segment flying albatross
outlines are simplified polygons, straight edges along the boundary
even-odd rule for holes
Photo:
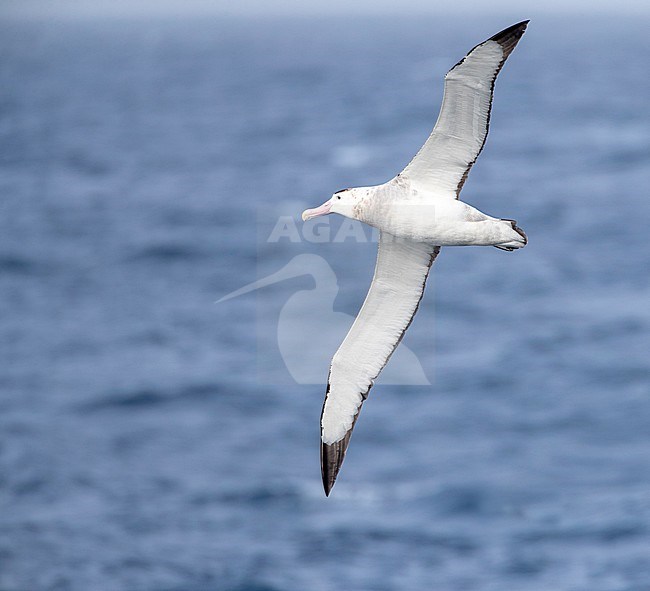
[[[495,78],[527,28],[527,20],[503,30],[475,47],[446,74],[441,111],[433,130],[424,145],[402,172],[384,185],[340,190],[320,207],[306,210],[302,215],[303,220],[336,212],[380,229],[378,253],[373,280],[360,312],[331,362],[325,399],[321,417],[321,466],[324,489],[328,497],[340,470],[359,411],[372,385],[399,343],[411,322],[421,300],[429,270],[442,246],[489,245],[509,251],[521,248],[527,244],[527,237],[514,220],[494,218],[459,200],[459,195],[471,168],[482,150],[488,133]]]

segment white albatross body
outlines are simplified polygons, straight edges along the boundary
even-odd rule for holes
[[[323,206],[303,212],[303,220],[331,213],[338,213],[374,226],[380,230],[378,256],[372,284],[357,318],[331,362],[326,396],[321,417],[321,466],[325,494],[329,494],[341,467],[356,419],[372,385],[394,351],[411,322],[420,302],[431,265],[443,246],[494,246],[508,251],[526,246],[527,238],[513,220],[494,218],[459,200],[459,194],[470,170],[481,151],[487,137],[494,84],[499,71],[525,31],[528,20],[508,28],[475,47],[447,73],[441,111],[432,133],[415,157],[399,175],[383,185],[350,189],[337,192]]]

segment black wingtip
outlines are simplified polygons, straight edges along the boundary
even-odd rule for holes
[[[345,457],[345,453],[349,439],[349,437],[345,437],[344,439],[333,444],[329,445],[321,442],[321,464],[322,480],[325,494],[328,498],[333,487]]]
[[[524,33],[530,20],[525,20],[511,26],[501,31],[489,39],[498,42],[508,54],[512,51]]]
[[[350,427],[343,438],[331,444],[326,444],[321,440],[321,452],[320,454],[322,479],[325,493],[328,497],[333,487],[344,460],[353,430],[358,418],[361,405],[366,400],[373,382],[371,382],[366,391],[361,393],[362,400],[360,405]],[[326,404],[330,391],[330,381],[328,377],[328,382],[325,399],[321,416],[321,427]]]
[[[470,50],[467,55],[460,60],[450,71],[454,69],[458,66],[464,63],[465,59],[476,49],[491,41],[499,43],[503,51],[503,58],[501,63],[501,67],[512,52],[525,32],[528,24],[531,21],[528,19],[513,25],[499,32]]]
[[[525,20],[520,22],[505,29],[493,36],[488,40],[498,42],[502,47],[504,54],[504,62],[514,49],[526,30],[529,20]]]
[[[323,443],[321,449],[322,459],[321,463],[322,473],[322,478],[323,486],[326,497],[328,498],[336,480],[340,466],[333,466],[329,460],[332,455],[328,449],[330,447]]]
[[[525,31],[530,20],[528,19],[515,24],[499,32],[489,39],[494,41],[501,42],[502,39],[507,38],[512,36],[516,36],[521,37]]]

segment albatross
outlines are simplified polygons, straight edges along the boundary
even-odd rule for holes
[[[529,21],[524,21],[505,29],[475,47],[446,74],[442,104],[436,124],[424,145],[402,172],[382,185],[340,190],[319,207],[305,210],[301,217],[305,221],[318,216],[335,213],[369,224],[379,230],[378,256],[371,286],[360,311],[343,342],[332,358],[321,419],[321,470],[325,495],[329,495],[342,465],[356,420],[370,389],[409,327],[420,303],[430,268],[443,246],[492,246],[509,252],[527,245],[527,237],[514,220],[491,217],[458,199],[471,168],[480,154],[487,138],[495,80],[502,67],[524,33]]]

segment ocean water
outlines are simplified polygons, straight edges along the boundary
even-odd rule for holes
[[[376,248],[368,229],[345,228],[338,219],[307,234],[298,216],[340,188],[384,182],[401,169],[423,142],[437,115],[444,74],[469,48],[518,18],[468,19],[439,18],[226,20],[0,21],[0,590],[5,591],[335,591],[441,590],[446,591],[648,591],[650,587],[650,251],[650,97],[648,21],[585,18],[535,20],[497,81],[490,138],[462,193],[465,200],[493,215],[517,219],[531,240],[526,249],[510,254],[490,248],[443,248],[415,321],[401,346],[411,350],[430,385],[399,385],[412,371],[396,362],[397,384],[376,385],[363,409],[339,481],[327,500],[320,486],[318,424],[329,358],[366,294]],[[216,299],[289,266],[282,280],[217,305]]]

